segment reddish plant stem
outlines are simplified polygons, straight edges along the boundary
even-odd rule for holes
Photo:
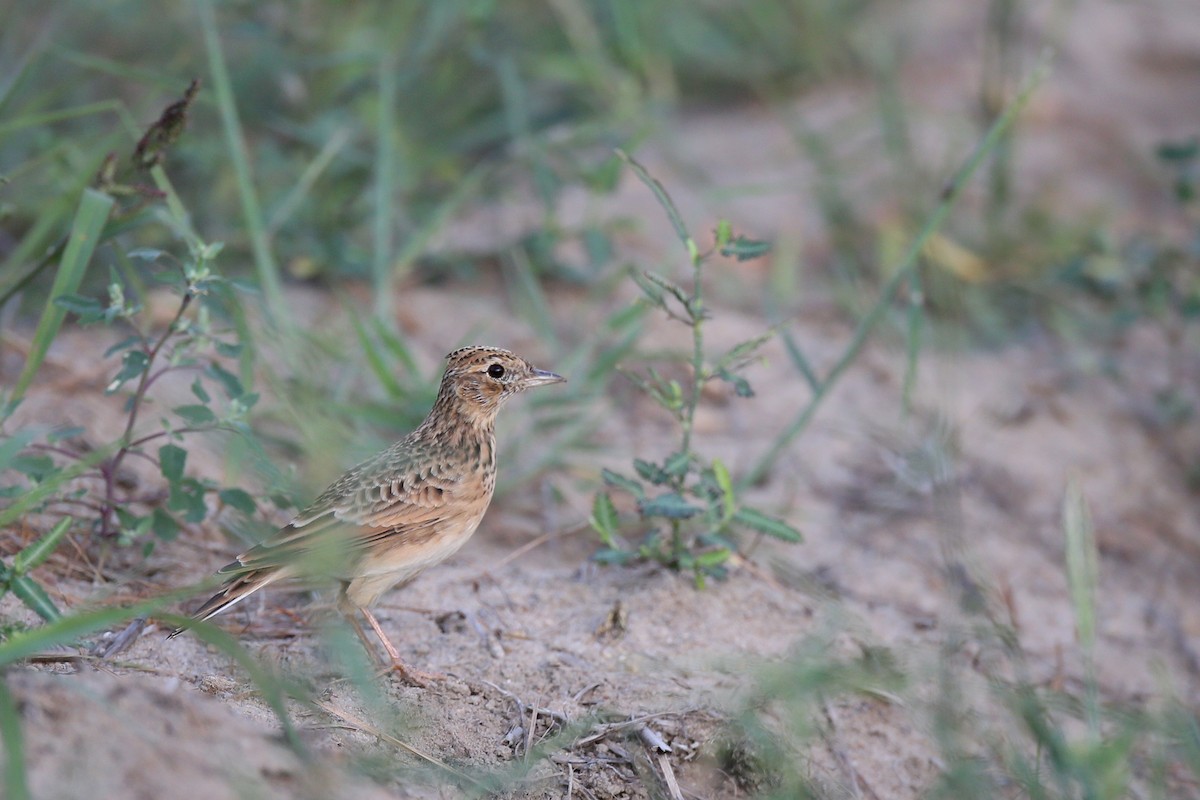
[[[113,532],[112,520],[117,506],[116,489],[116,474],[123,460],[133,446],[131,438],[147,390],[151,383],[151,369],[157,357],[168,340],[172,336],[193,298],[193,293],[190,285],[182,298],[178,311],[162,334],[149,350],[145,350],[148,359],[130,403],[130,411],[126,426],[120,440],[121,444],[112,457],[101,463],[100,469],[105,481],[105,491],[104,506],[100,522],[100,536],[111,536]],[[159,377],[165,370],[161,370],[153,376]]]

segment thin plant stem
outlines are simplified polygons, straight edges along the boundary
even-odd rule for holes
[[[920,269],[913,269],[910,274],[908,320],[906,340],[906,364],[903,382],[902,397],[902,407],[905,414],[911,413],[912,397],[916,386],[921,346],[921,336],[924,318],[924,292]]]
[[[168,431],[164,430],[149,434],[131,442],[126,446],[131,449],[140,446],[150,441],[171,435],[178,435],[211,431],[215,428],[181,428]]]
[[[150,382],[151,371],[150,367],[166,342],[175,331],[176,327],[191,303],[194,295],[190,288],[183,295],[179,308],[173,318],[155,344],[147,353],[148,360],[146,367],[142,372],[124,432],[121,437],[122,450],[128,447],[131,434],[136,423],[141,404],[146,390]],[[120,456],[120,450],[114,460],[118,460]]]
[[[111,458],[100,466],[105,485],[104,509],[101,518],[100,531],[102,535],[111,534],[111,522],[116,506],[116,476],[121,463],[134,445],[130,440],[148,388],[151,382],[152,365],[163,347],[174,332],[179,322],[190,305],[194,295],[190,285],[182,297],[179,308],[161,336],[147,352],[147,362],[141,374],[138,385],[130,402],[130,410],[125,429],[120,439],[118,448]]]
[[[692,257],[693,275],[693,287],[689,312],[693,346],[692,357],[693,376],[686,409],[682,418],[683,428],[681,446],[681,453],[690,452],[695,413],[705,378],[703,350],[703,292],[701,284],[701,272],[703,257],[694,253]]]

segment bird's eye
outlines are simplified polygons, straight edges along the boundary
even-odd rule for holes
[[[498,379],[503,377],[505,373],[505,368],[496,362],[488,367],[487,374],[494,379]]]

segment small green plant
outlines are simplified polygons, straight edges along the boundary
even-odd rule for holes
[[[235,287],[212,268],[222,245],[205,243],[190,230],[161,169],[166,147],[177,139],[198,85],[194,81],[182,100],[171,105],[138,142],[131,159],[123,164],[113,154],[106,158],[92,188],[83,190],[70,234],[59,249],[61,260],[25,365],[11,392],[3,400],[0,422],[0,470],[13,477],[1,487],[0,526],[33,512],[93,514],[97,534],[127,543],[140,540],[148,553],[156,540],[174,538],[182,524],[198,523],[209,513],[209,496],[216,495],[219,503],[251,515],[256,502],[243,489],[223,487],[186,475],[188,451],[181,445],[185,434],[225,429],[247,433],[246,416],[257,399],[222,362],[240,356],[242,344],[216,321],[237,312]],[[104,357],[120,356],[120,365],[104,390],[111,395],[134,386],[126,401],[124,431],[114,441],[100,442],[83,429],[46,429],[28,425],[8,434],[2,428],[22,402],[68,312],[82,323],[127,327],[130,333],[111,347]],[[167,374],[183,371],[196,373],[190,387],[196,402],[175,407],[154,432],[139,425],[153,399],[152,388]],[[165,251],[142,248],[126,250],[121,241],[128,231],[150,228],[161,219],[186,243],[187,255],[180,260]],[[175,294],[179,303],[166,327],[158,331],[143,309],[147,282],[157,282]],[[101,247],[109,262],[108,303],[77,292]],[[50,553],[47,549],[40,559],[17,558],[0,579],[44,618],[46,603],[28,600],[25,571]],[[125,466],[134,458],[153,463],[166,481],[166,488],[139,487]],[[128,175],[149,172],[164,189],[130,184]],[[57,543],[65,531],[60,522],[46,538]],[[218,386],[228,400],[219,409],[212,397]],[[169,213],[164,215],[150,205],[166,198]],[[159,265],[173,262],[173,268],[162,270]],[[116,200],[129,198],[124,208]]]
[[[713,249],[701,252],[665,189],[636,161],[621,153],[640,180],[653,192],[667,214],[687,252],[691,273],[690,287],[684,287],[650,270],[632,275],[648,302],[692,330],[692,353],[679,359],[688,371],[687,387],[650,366],[644,373],[622,372],[678,422],[680,435],[679,448],[656,461],[634,459],[632,476],[604,469],[602,476],[607,488],[596,494],[590,521],[605,545],[596,557],[603,562],[624,563],[637,559],[655,560],[674,569],[692,572],[700,587],[708,576],[721,577],[737,548],[737,531],[748,531],[795,543],[801,541],[801,534],[788,523],[744,504],[727,466],[719,459],[706,459],[696,452],[694,437],[695,416],[704,385],[715,380],[729,383],[738,397],[753,397],[753,389],[741,372],[774,333],[772,329],[713,358],[705,351],[704,324],[708,316],[702,290],[702,271],[706,263],[716,255],[743,260],[761,256],[769,250],[769,244],[734,235],[728,221],[718,223]],[[610,493],[613,489],[633,496],[641,525],[648,529],[640,544],[628,545],[622,537],[617,509]]]
[[[219,503],[251,515],[257,509],[254,499],[241,488],[224,488],[186,474],[188,451],[181,445],[185,435],[225,430],[248,434],[247,415],[258,399],[222,361],[239,357],[243,346],[231,332],[219,329],[216,310],[232,296],[234,286],[215,272],[212,263],[222,245],[191,242],[188,257],[175,269],[156,276],[178,294],[178,306],[164,330],[155,332],[142,319],[142,306],[128,298],[125,283],[114,269],[108,287],[109,303],[76,294],[57,296],[53,303],[77,315],[81,324],[124,324],[132,333],[108,349],[106,356],[121,355],[120,367],[104,390],[109,395],[133,385],[127,401],[124,431],[87,475],[99,478],[100,488],[87,504],[97,512],[97,531],[102,537],[120,534],[124,543],[143,539],[151,548],[154,540],[145,538],[151,531],[158,539],[173,539],[182,523],[198,523],[208,515],[208,497],[215,494]],[[160,429],[145,433],[138,430],[139,419],[153,401],[151,390],[158,380],[173,372],[195,373],[190,388],[195,401],[172,408],[170,414],[160,418]],[[143,491],[125,486],[120,473],[126,460],[135,457],[155,463],[166,483],[166,489]],[[37,446],[43,457],[38,461],[43,469],[53,469],[53,455],[64,461],[84,459],[90,446],[79,442],[76,431],[54,433],[54,443]],[[157,264],[173,258],[159,250],[136,250],[125,255]],[[213,399],[217,386],[226,398],[222,407]],[[187,314],[193,303],[199,307],[194,315]]]

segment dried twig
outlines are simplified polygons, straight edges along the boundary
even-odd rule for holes
[[[672,800],[685,800],[667,755],[661,752],[658,757],[658,763],[659,767],[662,772],[664,780],[670,793]]]
[[[592,733],[577,740],[573,743],[572,747],[582,747],[605,738],[612,733],[630,728],[644,726],[645,722],[663,717],[684,715],[691,712],[689,709],[684,711],[666,711],[645,715],[620,722],[606,723],[600,723],[593,727]]]
[[[110,658],[128,649],[139,637],[145,628],[148,618],[144,615],[135,618],[123,629],[119,633],[113,634],[107,631],[89,650],[89,655],[102,659]]]
[[[656,753],[661,754],[671,753],[672,749],[661,736],[647,725],[643,725],[638,730],[638,736],[646,746]]]

